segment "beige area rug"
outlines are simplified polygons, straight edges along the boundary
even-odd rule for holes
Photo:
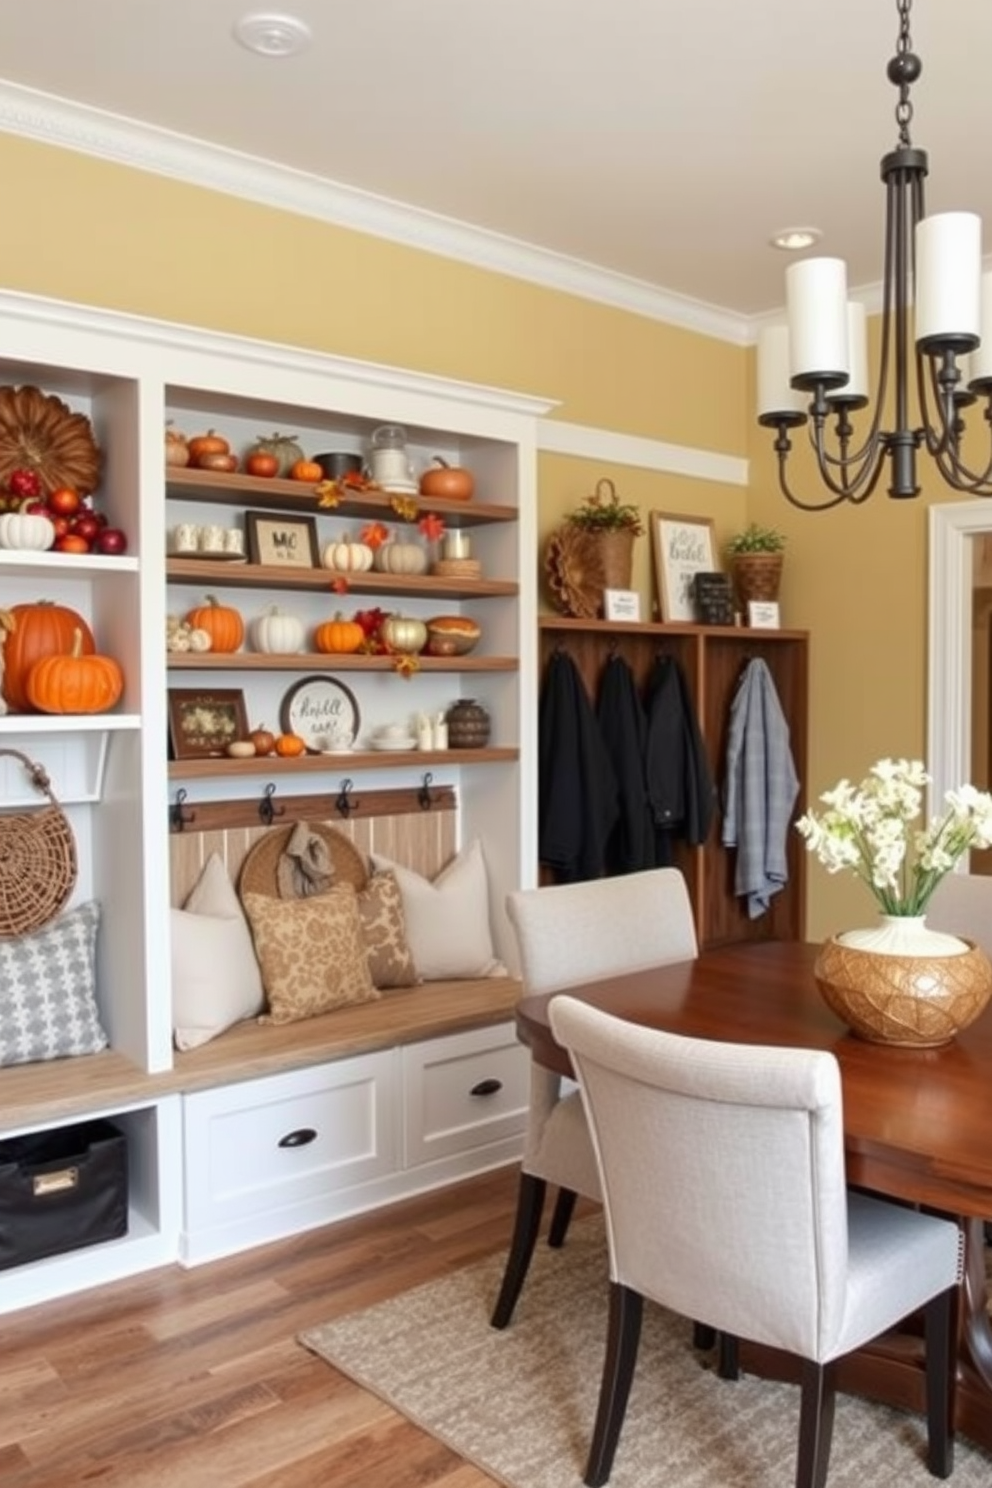
[[[502,1334],[489,1328],[488,1317],[502,1272],[503,1254],[301,1335],[302,1343],[509,1488],[577,1488],[581,1481],[595,1410],[606,1328],[606,1257],[601,1220],[595,1216],[573,1226],[564,1251],[555,1253],[541,1242],[512,1325]],[[647,1307],[635,1380],[610,1484],[617,1488],[793,1488],[798,1426],[798,1388],[745,1376],[736,1382],[721,1381],[692,1348],[690,1324],[660,1309]],[[828,1488],[911,1488],[935,1483],[924,1464],[925,1428],[918,1418],[841,1395],[837,1407]],[[990,1488],[992,1457],[959,1438],[953,1478],[954,1488]]]

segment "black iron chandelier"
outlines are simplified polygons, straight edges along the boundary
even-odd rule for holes
[[[951,488],[971,495],[992,496],[992,452],[983,469],[972,469],[962,457],[963,409],[981,397],[987,398],[985,418],[992,433],[992,274],[982,276],[980,219],[972,213],[954,212],[925,217],[923,183],[928,171],[927,152],[912,147],[910,87],[921,76],[922,64],[913,51],[909,30],[911,0],[897,0],[899,31],[896,54],[887,65],[887,77],[898,89],[898,146],[881,160],[881,175],[887,189],[881,347],[874,412],[866,436],[857,443],[850,414],[868,406],[865,306],[847,299],[846,265],[837,258],[803,259],[791,265],[786,274],[788,324],[764,327],[758,344],[758,422],[775,430],[780,487],[790,503],[805,510],[823,510],[848,502],[858,505],[872,494],[889,460],[891,498],[910,498],[918,495],[917,451],[924,447]],[[790,490],[786,466],[792,445],[788,431],[806,424],[826,494],[807,501]],[[890,372],[894,428],[882,429],[883,410],[887,409]],[[911,401],[921,424],[911,426]],[[828,443],[827,419],[836,420]]]

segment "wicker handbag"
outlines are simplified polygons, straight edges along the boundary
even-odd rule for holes
[[[69,822],[53,792],[45,769],[17,750],[0,747],[0,756],[8,755],[19,760],[27,771],[33,785],[48,798],[48,803],[32,812],[0,813],[0,939],[13,938],[39,928],[53,919],[65,906],[77,881],[77,857],[75,839]]]

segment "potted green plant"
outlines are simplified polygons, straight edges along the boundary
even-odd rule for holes
[[[733,579],[739,602],[743,608],[750,602],[774,602],[778,599],[786,537],[777,529],[752,522],[729,539],[725,550],[730,560]]]

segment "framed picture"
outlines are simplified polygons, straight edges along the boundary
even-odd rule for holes
[[[650,521],[658,603],[663,621],[692,622],[697,616],[694,594],[694,580],[697,573],[714,571],[714,519],[652,511]]]
[[[332,675],[317,675],[308,677],[294,684],[285,695],[280,706],[280,724],[283,731],[294,733],[305,741],[309,753],[343,753],[352,750],[360,728],[360,710],[356,699],[351,690]]]
[[[180,690],[170,689],[168,693],[168,714],[171,751],[176,760],[224,757],[229,743],[248,737],[248,724],[244,695],[241,690],[206,689]]]
[[[780,615],[778,602],[760,601],[749,601],[747,606],[748,626],[752,628],[763,628],[776,629],[780,628]]]
[[[247,541],[249,562],[277,567],[308,568],[320,566],[316,518],[309,515],[287,515],[249,510],[245,512],[245,530]]]

